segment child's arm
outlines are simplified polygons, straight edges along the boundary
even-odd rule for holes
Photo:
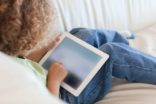
[[[50,92],[55,95],[58,96],[59,96],[59,90],[61,82],[62,82],[67,75],[68,74],[67,69],[66,71],[62,64],[58,63],[54,63],[50,68],[48,71],[48,75],[47,86]]]
[[[55,46],[55,45],[60,39],[60,35],[58,35],[54,38],[55,39],[51,41],[47,46],[43,47],[42,48],[31,53],[27,56],[27,58],[36,62],[39,62],[42,57],[51,49]]]

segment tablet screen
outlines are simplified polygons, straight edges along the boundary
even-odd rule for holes
[[[72,40],[67,37],[65,37],[61,42],[54,50],[50,55],[45,61],[43,64],[42,64],[44,68],[48,69],[52,63],[57,62],[59,62],[63,64],[65,68],[66,69],[68,70],[68,74],[64,81],[64,82],[70,86],[75,89],[77,89],[83,81],[88,75],[95,66],[99,61],[100,59],[101,61],[101,56],[93,52],[79,44]]]

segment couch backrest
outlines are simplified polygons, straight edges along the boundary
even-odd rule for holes
[[[62,31],[67,31],[75,27],[79,27],[98,28],[103,28],[121,30],[129,30],[136,31],[145,27],[151,25],[156,22],[156,8],[155,3],[156,5],[156,0],[53,0],[58,14],[59,22],[61,30]]]

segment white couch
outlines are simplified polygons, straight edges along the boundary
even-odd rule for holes
[[[111,29],[119,31],[122,31],[127,30],[135,33],[136,37],[135,40],[130,40],[130,45],[135,48],[139,49],[139,50],[150,54],[156,56],[156,48],[155,44],[156,38],[156,8],[155,3],[156,5],[156,0],[54,0],[54,3],[56,8],[56,12],[58,15],[59,26],[59,30],[62,32],[71,30],[72,28],[79,27],[93,28],[104,29]],[[96,103],[99,104],[151,104],[155,104],[156,102],[156,86],[154,85],[137,83],[137,84],[128,83],[124,81],[122,81],[118,79],[113,79],[113,87],[109,94],[102,100]]]

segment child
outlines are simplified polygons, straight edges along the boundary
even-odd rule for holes
[[[98,30],[93,30],[81,28],[76,29],[72,29],[71,33],[87,42],[97,48],[106,53],[110,56],[106,63],[102,67],[92,80],[78,97],[72,95],[62,88],[60,88],[60,84],[68,73],[63,66],[63,64],[57,63],[54,64],[49,68],[47,82],[47,86],[49,90],[53,94],[57,96],[59,95],[59,87],[60,89],[60,94],[62,99],[72,104],[90,104],[94,103],[102,98],[108,92],[111,87],[111,81],[112,75],[119,78],[123,78],[129,80],[127,81],[136,82],[150,83],[155,84],[156,82],[156,58],[138,51],[130,47],[129,46],[127,40],[118,33],[114,31]],[[46,34],[48,30],[47,30],[52,21],[51,17],[53,17],[53,13],[51,13],[51,7],[48,2],[48,0],[0,0],[0,50],[3,52],[12,56],[22,56],[32,60],[32,61],[26,59],[13,58],[14,60],[19,62],[24,65],[25,65],[35,72],[35,73],[43,82],[46,81],[46,74],[43,68],[34,62],[35,61],[38,62],[47,51],[52,48],[59,39],[59,36],[49,42],[48,45],[44,45],[40,44],[41,40],[47,37]],[[38,48],[39,45],[42,48]]]
[[[0,0],[0,51],[12,56],[22,56],[31,59],[36,62],[40,60],[40,59],[47,51],[53,47],[55,43],[59,40],[57,36],[54,40],[54,41],[50,39],[46,40],[50,37],[46,35],[48,30],[53,22],[54,13],[49,1],[47,0]],[[66,70],[64,69],[63,65],[59,64],[60,63],[55,63],[49,68],[48,77],[48,82],[51,82],[47,84],[47,85],[49,89],[54,95],[58,96],[59,92],[59,87],[61,82],[67,74]],[[36,67],[36,63],[33,62],[29,60],[16,58],[13,58],[14,60],[19,62],[22,64],[26,65],[27,67],[31,66],[33,66],[29,68],[34,71],[41,81],[45,82],[46,80],[46,73],[43,68],[39,67],[40,66]],[[48,43],[43,43],[49,41],[48,45],[45,45]],[[39,69],[34,69],[37,68]]]

